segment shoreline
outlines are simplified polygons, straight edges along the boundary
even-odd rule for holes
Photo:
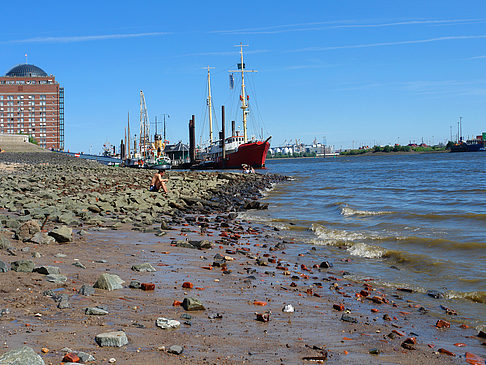
[[[35,219],[35,208],[23,203],[0,210],[4,240],[8,240],[15,257],[4,249],[0,250],[0,260],[8,263],[22,259],[35,261],[36,266],[55,264],[69,280],[63,284],[48,283],[40,273],[2,272],[0,309],[8,308],[11,312],[0,317],[4,347],[0,354],[25,343],[44,358],[45,363],[59,363],[64,355],[63,348],[87,352],[96,357],[95,364],[106,364],[111,357],[123,364],[145,364],[155,361],[171,363],[307,363],[303,358],[327,355],[327,363],[392,363],[396,364],[435,363],[463,363],[466,350],[480,355],[481,344],[474,330],[459,327],[450,315],[441,318],[451,323],[451,328],[438,330],[434,326],[437,320],[421,310],[418,303],[407,300],[407,293],[393,291],[349,281],[344,273],[352,271],[352,263],[335,261],[333,268],[314,267],[327,260],[313,249],[296,242],[287,242],[271,227],[242,220],[234,213],[245,208],[264,208],[258,201],[260,191],[282,181],[283,177],[254,174],[202,172],[169,173],[169,196],[145,192],[151,173],[136,170],[123,177],[119,170],[82,163],[77,167],[58,165],[52,160],[49,166],[24,166],[0,173],[19,178],[7,183],[12,200],[19,202],[15,193],[55,201],[58,206],[72,204],[73,218],[65,212],[51,217],[44,228],[48,231],[61,224],[74,227],[73,240],[67,243],[38,244],[12,239],[14,221],[22,222],[20,213]],[[82,284],[92,285],[102,273],[118,274],[125,282],[122,289],[111,291],[96,289],[93,296],[84,296],[77,293]],[[98,347],[94,341],[96,334],[120,329],[127,333],[129,344],[121,348]],[[188,313],[172,303],[192,296],[200,298],[207,310]],[[55,300],[42,294],[48,288],[68,294],[70,308],[58,309]],[[181,321],[180,328],[173,330],[163,330],[154,325],[159,316]],[[155,291],[144,291],[127,287],[131,280],[155,283]],[[109,313],[105,316],[87,316],[84,309],[95,305],[106,307]],[[150,262],[157,272],[140,273],[132,270],[130,266]],[[269,323],[256,322],[254,312],[272,311]],[[417,337],[416,350],[404,349],[401,344],[406,337]],[[187,242],[208,240],[212,249],[196,249]],[[43,188],[33,189],[27,182],[46,176]],[[166,350],[174,344],[185,348],[181,355],[169,354]],[[293,304],[295,313],[282,313],[284,304]],[[440,347],[455,352],[455,357],[436,352]],[[124,204],[138,206],[136,215],[124,208]],[[341,321],[343,313],[355,319],[357,323]],[[193,282],[194,289],[182,288],[182,282]],[[57,190],[59,197],[48,197],[50,190]],[[118,202],[121,196],[129,196],[130,202]],[[344,311],[333,309],[334,304],[344,306]],[[79,260],[87,269],[72,265]],[[460,342],[467,344],[465,348],[452,346]],[[46,354],[41,354],[41,347],[50,349]],[[40,253],[41,257],[31,258],[34,252]],[[113,183],[117,179],[124,179],[120,185]],[[145,200],[150,199],[151,204],[144,208]],[[364,290],[369,295],[357,297]],[[180,318],[190,313],[192,319]],[[79,178],[85,184],[76,185]],[[391,320],[382,319],[386,313]],[[94,198],[95,202],[82,201]]]
[[[441,151],[414,151],[406,152],[402,151],[394,152],[369,152],[361,154],[351,155],[340,155],[324,157],[294,157],[270,158],[268,158],[268,161],[281,160],[287,160],[310,159],[325,159],[336,158],[349,157],[372,156],[381,156],[400,155],[404,155],[427,154],[444,153],[448,153],[451,151],[445,150]]]

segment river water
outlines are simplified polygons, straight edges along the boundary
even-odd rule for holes
[[[308,159],[267,160],[267,172],[290,175],[294,179],[267,193],[265,199],[270,205],[269,210],[247,213],[246,218],[267,223],[281,229],[282,234],[305,244],[317,246],[331,258],[352,259],[352,273],[356,280],[372,278],[380,285],[396,288],[414,289],[415,297],[433,310],[440,311],[439,304],[445,303],[460,313],[457,319],[482,328],[486,323],[486,153],[473,153],[449,153],[369,156]],[[438,301],[425,294],[430,290],[435,290],[444,294],[444,300]]]

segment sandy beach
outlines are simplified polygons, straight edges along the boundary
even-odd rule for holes
[[[2,223],[0,259],[8,269],[0,273],[1,348],[0,357],[9,351],[25,345],[33,349],[46,364],[60,364],[67,353],[85,353],[93,356],[89,364],[205,363],[210,364],[294,364],[324,362],[331,364],[455,364],[484,364],[485,341],[477,331],[455,322],[453,313],[445,311],[440,318],[430,315],[420,302],[410,299],[409,292],[376,287],[351,280],[353,269],[350,260],[324,257],[320,251],[297,242],[285,240],[275,228],[242,220],[237,213],[250,209],[264,209],[265,205],[259,202],[263,190],[285,184],[285,178],[271,175],[207,172],[168,172],[169,196],[146,191],[152,172],[98,166],[88,162],[51,155],[39,166],[38,155],[3,154],[1,174],[0,219]],[[94,293],[83,296],[82,285],[91,288],[103,274],[115,274],[125,282],[116,290],[92,289]],[[98,334],[123,330],[129,342],[121,347],[99,346],[94,339]],[[186,311],[181,304],[185,298],[197,298],[205,309]],[[18,261],[32,261],[35,272],[12,271]],[[155,324],[162,317],[180,322],[177,328],[163,329]],[[56,227],[72,229],[70,239],[66,240],[55,233]],[[49,282],[45,271],[58,272],[59,283]],[[86,308],[97,308],[107,312],[102,315],[86,314]],[[148,262],[155,271],[137,271],[137,266]],[[140,283],[154,284],[154,290],[140,290]],[[257,320],[256,313],[269,315],[269,322]],[[292,305],[294,312],[281,311],[287,305]]]

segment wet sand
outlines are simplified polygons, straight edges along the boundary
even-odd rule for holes
[[[24,244],[32,251],[19,253],[14,259],[30,259],[33,250],[42,254],[35,264],[58,266],[69,279],[65,285],[47,283],[42,274],[9,272],[2,275],[0,308],[8,307],[11,313],[0,318],[3,351],[26,343],[40,353],[40,348],[48,348],[50,352],[42,355],[46,363],[58,364],[64,355],[61,349],[67,347],[77,351],[85,351],[96,357],[95,364],[106,364],[111,357],[120,364],[177,363],[210,363],[219,364],[250,363],[307,363],[301,359],[306,356],[320,356],[324,349],[328,351],[328,364],[371,364],[464,363],[464,350],[480,354],[481,346],[473,331],[452,324],[450,329],[438,330],[433,326],[438,319],[419,314],[415,303],[408,303],[405,292],[402,299],[390,297],[377,289],[371,294],[384,296],[397,304],[376,304],[367,300],[357,301],[353,294],[362,289],[343,279],[341,273],[328,269],[302,270],[301,264],[311,268],[319,259],[298,244],[288,244],[285,250],[269,251],[278,241],[277,234],[249,231],[249,224],[236,222],[230,225],[233,232],[238,231],[242,238],[230,243],[216,242],[213,249],[200,250],[171,246],[173,239],[202,239],[197,227],[184,226],[170,231],[163,237],[126,230],[93,230],[69,244],[38,245]],[[110,292],[97,289],[95,295],[86,297],[75,293],[84,284],[93,284],[103,272],[117,274],[125,281],[124,288]],[[98,333],[121,329],[127,333],[129,344],[121,348],[98,347],[93,339]],[[184,313],[192,315],[191,326],[183,324],[177,329],[165,330],[155,327],[155,318],[164,317],[185,322],[179,317]],[[47,289],[58,289],[70,295],[71,308],[59,309],[51,298],[41,295]],[[182,301],[184,297],[199,297],[206,307],[206,311],[186,312],[179,306],[173,306],[174,300]],[[283,265],[288,262],[291,275],[284,275],[285,270],[276,269],[277,263],[259,267],[246,255],[262,256],[267,253]],[[231,273],[224,274],[220,268],[207,269],[216,253],[235,259],[226,263]],[[342,303],[359,322],[354,325],[340,320],[342,313],[332,309],[335,303]],[[155,283],[154,292],[127,288],[131,279]],[[105,306],[110,313],[105,316],[86,316],[83,309],[96,305]],[[139,273],[131,270],[131,265],[149,261],[158,271],[152,273]],[[417,350],[405,350],[399,346],[405,337],[413,336],[417,337]],[[272,311],[269,323],[257,322],[254,312]],[[176,344],[184,346],[181,356],[169,354],[162,349]],[[204,238],[220,242],[220,228],[213,230],[209,228]],[[456,357],[433,353],[442,347],[456,353]],[[295,306],[295,313],[285,313],[281,311],[285,303]],[[386,336],[395,329],[406,335],[391,339]],[[250,249],[247,255],[228,253],[238,248]],[[194,283],[194,289],[183,289],[181,284],[186,281]],[[208,315],[222,313],[223,319],[209,319]],[[82,269],[72,265],[77,259],[87,267]],[[381,351],[377,356],[369,353],[373,347]],[[385,321],[381,318],[387,312],[393,321]],[[253,305],[254,301],[268,302],[266,306]],[[460,348],[453,345],[460,342],[467,345]],[[66,254],[64,258],[55,257],[59,253]],[[307,294],[309,288],[318,296]],[[335,282],[340,288],[331,289]],[[371,313],[374,307],[380,312]]]

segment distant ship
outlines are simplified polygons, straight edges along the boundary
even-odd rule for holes
[[[240,62],[237,66],[237,70],[230,72],[238,72],[241,76],[241,83],[240,108],[242,109],[243,135],[240,135],[233,124],[231,136],[213,140],[212,121],[212,105],[211,94],[210,71],[208,66],[208,98],[207,103],[209,111],[209,124],[210,128],[209,141],[209,145],[201,150],[198,155],[198,158],[201,162],[194,168],[217,168],[240,169],[244,164],[256,168],[261,168],[265,167],[266,156],[270,145],[269,141],[271,137],[263,141],[257,140],[248,140],[247,129],[247,118],[249,111],[249,99],[245,89],[245,73],[250,71],[245,70],[245,65],[243,61],[243,45],[240,43]],[[234,80],[230,75],[230,82]]]
[[[468,140],[464,142],[462,140],[455,144],[451,146],[451,152],[471,152],[486,151],[486,133],[482,133],[484,134],[478,136],[474,139]]]

